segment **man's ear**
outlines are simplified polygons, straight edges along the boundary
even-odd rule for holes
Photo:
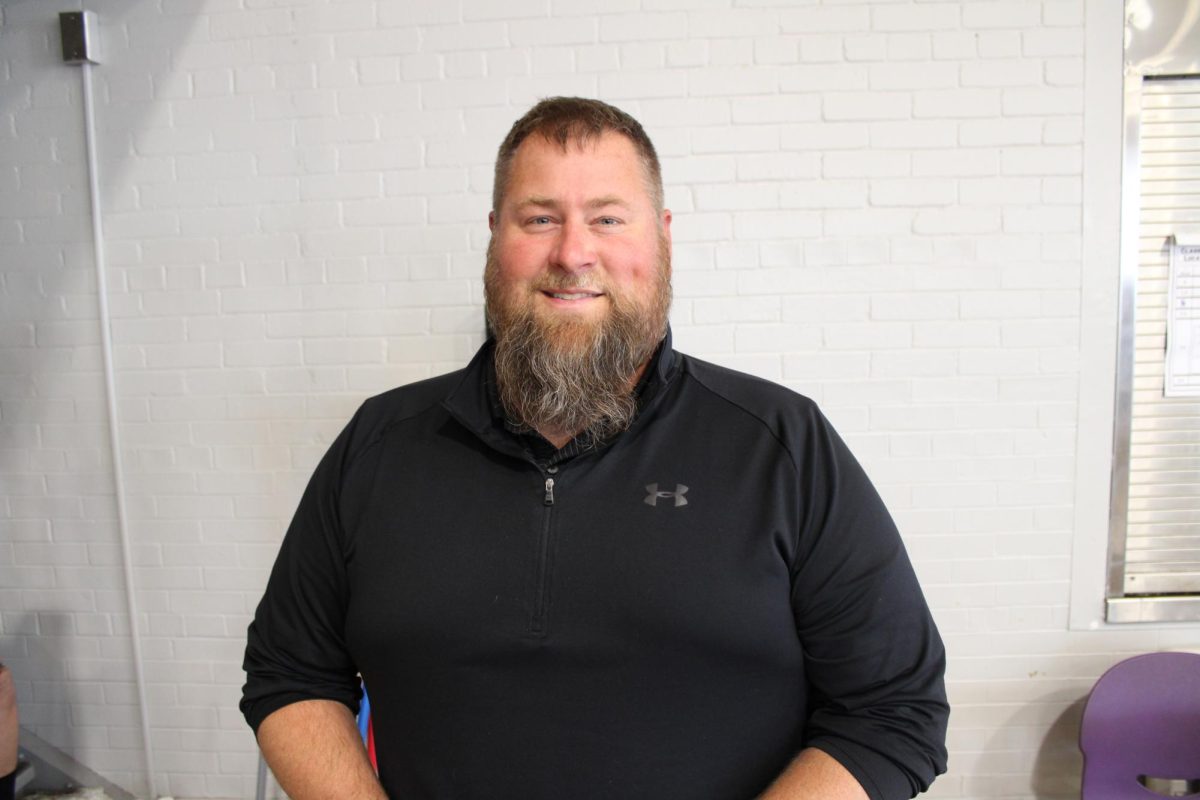
[[[494,210],[489,212],[488,219],[489,230],[494,232],[496,224],[496,214]]]
[[[663,209],[661,216],[661,220],[662,230],[668,246],[670,246],[672,241],[670,228],[672,220],[672,212],[668,209]]]

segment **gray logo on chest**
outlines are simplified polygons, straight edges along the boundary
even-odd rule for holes
[[[684,495],[689,491],[687,485],[676,484],[675,491],[658,491],[659,483],[653,483],[644,486],[648,494],[643,501],[648,505],[653,506],[657,506],[659,499],[664,499],[673,498],[675,507],[687,505],[688,501]]]

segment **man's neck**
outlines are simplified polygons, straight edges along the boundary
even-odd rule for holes
[[[549,442],[557,449],[562,449],[568,443],[573,440],[578,433],[572,434],[562,434],[556,433],[546,430],[538,429],[538,433]]]

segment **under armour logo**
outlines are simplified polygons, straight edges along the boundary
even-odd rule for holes
[[[689,504],[687,500],[684,496],[688,491],[688,486],[680,484],[676,485],[675,491],[659,491],[657,482],[645,486],[648,495],[643,501],[650,506],[656,506],[658,499],[674,498],[674,506],[678,507]]]

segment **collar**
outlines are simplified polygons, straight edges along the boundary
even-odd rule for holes
[[[520,432],[509,424],[500,405],[496,388],[492,358],[494,342],[489,336],[463,371],[463,378],[443,401],[443,406],[458,420],[495,449],[525,459],[534,461],[544,467],[559,463],[596,447],[581,434],[559,450],[535,432]],[[637,396],[638,413],[632,425],[637,426],[644,410],[658,398],[673,376],[678,360],[672,346],[672,335],[669,328],[634,390]],[[599,444],[600,448],[610,445],[615,439]]]

